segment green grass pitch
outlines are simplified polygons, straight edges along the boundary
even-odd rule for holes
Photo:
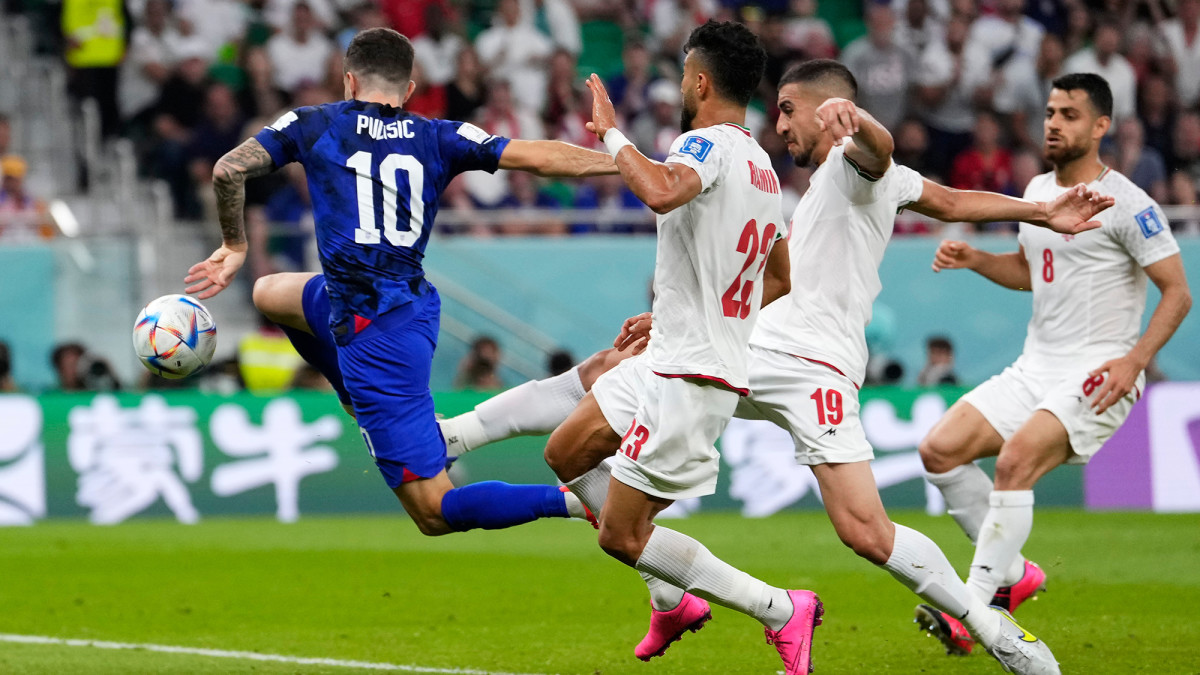
[[[262,519],[213,519],[191,527],[160,521],[141,521],[108,529],[72,522],[48,522],[32,528],[0,530],[0,633],[158,644],[436,667],[567,675],[776,673],[780,664],[755,621],[715,606],[713,622],[647,665],[631,656],[649,618],[645,592],[636,574],[603,555],[595,545],[594,530],[578,522],[542,522],[503,532],[475,532],[434,539],[422,538],[404,517],[308,518],[290,526]],[[1048,642],[1068,674],[1137,673],[1197,675],[1200,667],[1200,516],[1041,510],[1026,552],[1048,571],[1049,591],[1017,612],[1025,627]],[[711,513],[671,524],[705,542],[716,554],[775,585],[816,589],[826,603],[826,621],[816,634],[814,652],[817,673],[1000,673],[998,665],[984,654],[952,659],[910,622],[916,596],[839,544],[823,514],[803,511],[755,521]],[[353,669],[146,652],[0,642],[0,673],[353,673]],[[961,571],[969,563],[970,548],[951,520],[898,511],[893,517],[934,537]]]

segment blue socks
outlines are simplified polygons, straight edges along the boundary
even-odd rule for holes
[[[514,485],[497,481],[487,481],[472,484],[451,490],[444,495],[441,505],[443,518],[455,531],[464,531],[477,528],[488,529],[501,529],[530,522],[542,518],[552,517],[569,518],[565,497],[558,487],[541,485]]]

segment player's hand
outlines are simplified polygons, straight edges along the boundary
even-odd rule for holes
[[[1056,232],[1064,234],[1077,234],[1101,227],[1101,223],[1093,218],[1098,214],[1111,207],[1115,202],[1113,197],[1100,194],[1089,189],[1083,184],[1079,184],[1067,191],[1051,202],[1046,203],[1046,217],[1043,223],[1038,223]]]
[[[968,269],[972,268],[976,250],[965,242],[949,240],[943,240],[936,251],[932,269],[935,273],[945,269]]]
[[[619,351],[623,351],[632,346],[635,355],[644,351],[648,343],[652,324],[652,315],[649,311],[626,319],[618,336],[614,341],[613,346]]]
[[[830,98],[823,103],[816,109],[816,118],[820,129],[831,134],[835,146],[841,146],[845,137],[854,135],[859,131],[860,119],[858,107],[851,101],[841,98]]]
[[[245,247],[238,251],[223,244],[206,260],[194,265],[189,269],[183,283],[192,285],[186,287],[185,292],[189,294],[198,294],[197,298],[202,300],[213,297],[226,288],[243,265],[246,255]]]
[[[616,114],[614,106],[604,85],[599,76],[593,73],[586,81],[586,85],[591,91],[593,96],[592,115],[592,121],[586,123],[587,131],[594,133],[602,142],[606,132],[616,126]]]
[[[1103,382],[1094,392],[1091,402],[1091,406],[1097,415],[1103,414],[1109,407],[1121,400],[1132,391],[1139,375],[1144,369],[1144,365],[1131,356],[1126,356],[1110,360],[1089,373],[1089,382],[1093,382],[1098,377],[1103,378]]]

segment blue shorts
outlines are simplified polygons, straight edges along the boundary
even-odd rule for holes
[[[390,311],[359,330],[347,345],[337,347],[338,358],[346,389],[349,393],[365,443],[390,488],[395,488],[414,479],[434,477],[444,470],[447,458],[445,442],[435,416],[434,403],[429,385],[440,322],[440,297],[430,286],[430,292],[408,305]]]
[[[307,281],[303,290],[302,303],[305,320],[317,341],[330,354],[336,354],[336,344],[330,326],[330,318],[331,308],[324,275],[319,273]],[[322,358],[319,363],[312,364],[318,368],[334,388],[340,401],[346,405],[351,405],[351,399],[345,387],[340,367],[336,358]]]

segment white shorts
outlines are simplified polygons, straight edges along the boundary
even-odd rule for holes
[[[778,351],[750,345],[749,375],[751,394],[738,402],[734,416],[745,419],[764,419],[774,423],[790,433],[794,441],[796,461],[800,464],[848,463],[873,460],[873,450],[867,439],[861,422],[858,389],[849,378],[828,366]]]
[[[1025,424],[1036,410],[1046,410],[1055,416],[1067,431],[1072,455],[1067,464],[1085,464],[1115,432],[1125,420],[1144,389],[1145,375],[1140,373],[1131,392],[1100,415],[1096,414],[1089,404],[1103,381],[1089,380],[1090,368],[1079,368],[1067,376],[1037,377],[1019,360],[966,394],[961,399],[976,408],[1006,442]]]
[[[596,380],[591,391],[611,428],[623,436],[614,464],[613,475],[618,481],[652,496],[674,500],[703,496],[715,493],[720,459],[714,445],[730,419],[739,396],[731,390],[679,378],[670,378],[656,375],[640,356],[623,361]]]

